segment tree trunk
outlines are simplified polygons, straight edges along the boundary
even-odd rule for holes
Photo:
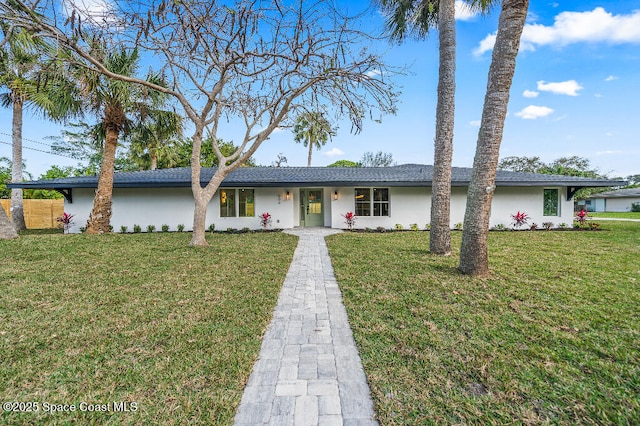
[[[22,136],[23,108],[23,103],[22,99],[19,95],[15,95],[13,105],[12,130],[12,182],[22,182],[23,178]],[[13,188],[11,191],[11,219],[13,226],[17,232],[26,229],[24,214],[23,191],[21,188]]]
[[[485,275],[489,272],[487,243],[491,205],[495,186],[495,179],[504,124],[506,116],[510,89],[512,83],[520,40],[527,13],[529,0],[503,0],[499,21],[498,30],[488,77],[488,81],[471,180],[469,186],[464,222],[459,269],[465,274],[476,275]]]
[[[18,238],[18,235],[6,213],[0,205],[0,239],[6,240],[11,239]]]
[[[456,57],[455,6],[454,0],[440,0],[438,17],[439,41],[439,75],[436,118],[436,133],[434,151],[434,165],[432,183],[431,223],[430,234],[430,251],[435,254],[446,255],[451,255],[450,209],[451,189],[451,172],[453,148],[454,115],[455,109],[455,75]]]
[[[90,234],[101,234],[110,232],[109,226],[112,213],[112,201],[114,174],[115,157],[119,134],[116,126],[107,126],[104,150],[96,194],[94,200],[93,207],[87,225],[86,232]]]
[[[157,151],[156,149],[152,149],[150,153],[151,159],[151,170],[156,170],[157,168]]]
[[[310,136],[309,139],[309,143],[308,162],[308,167],[311,167],[312,158],[313,142],[312,138]]]

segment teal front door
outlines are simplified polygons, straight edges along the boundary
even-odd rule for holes
[[[323,189],[301,189],[300,194],[301,206],[300,225],[309,227],[314,226],[324,226],[323,197]]]

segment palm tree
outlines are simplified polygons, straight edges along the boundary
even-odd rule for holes
[[[24,107],[32,107],[55,122],[80,112],[80,106],[71,82],[65,78],[65,74],[60,68],[60,64],[52,61],[44,62],[36,50],[46,47],[41,40],[35,38],[25,30],[12,29],[4,23],[0,23],[5,42],[0,54],[0,86],[7,90],[0,94],[0,105],[12,108],[12,182],[22,182],[23,176],[22,140],[23,114]],[[13,224],[17,232],[26,228],[23,204],[23,190],[15,187],[11,192],[11,215]]]
[[[296,143],[303,143],[304,146],[309,148],[308,155],[308,162],[307,167],[311,166],[313,148],[321,149],[331,137],[336,135],[336,132],[329,121],[325,118],[322,112],[314,111],[307,111],[300,115],[297,120],[293,130]]]
[[[151,170],[157,170],[159,158],[171,167],[177,162],[179,154],[176,143],[182,137],[182,118],[176,112],[155,109],[151,112],[145,121],[140,123],[132,129],[130,137],[131,142],[129,147],[131,155],[136,157],[138,160],[143,159],[143,163]]]
[[[0,205],[0,239],[13,239],[19,237],[15,229],[3,208]]]
[[[101,126],[104,132],[104,146],[97,188],[92,210],[87,225],[86,232],[93,234],[109,233],[110,229],[110,221],[112,213],[112,199],[116,152],[119,139],[123,132],[127,132],[133,127],[127,115],[135,115],[138,123],[143,121],[152,115],[154,109],[161,105],[165,98],[159,93],[131,83],[110,79],[101,74],[95,73],[88,73],[78,70],[80,78],[80,85],[86,97],[88,108],[101,118]],[[138,68],[139,55],[137,50],[129,51],[122,49],[106,53],[106,46],[101,46],[106,68],[111,72],[126,76],[134,76]],[[157,75],[151,75],[146,78],[152,80],[157,84],[162,84],[162,78]]]
[[[454,113],[455,109],[455,58],[456,44],[455,21],[455,0],[379,0],[382,8],[388,17],[387,25],[392,39],[399,42],[405,39],[409,32],[417,33],[420,38],[424,38],[435,25],[439,31],[439,72],[436,117],[436,132],[434,144],[434,166],[432,184],[431,224],[430,231],[430,252],[448,256],[451,252],[450,222],[451,173],[453,148]],[[493,0],[466,0],[470,7],[484,12],[488,9]]]
[[[464,222],[459,268],[463,273],[473,275],[485,275],[489,272],[487,243],[490,211],[495,185],[495,178],[498,164],[500,147],[509,98],[509,93],[513,78],[519,46],[529,4],[529,0],[503,0],[496,39],[489,71],[488,81],[471,180],[469,186]]]

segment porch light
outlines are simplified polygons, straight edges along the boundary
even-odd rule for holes
[[[334,191],[333,198],[334,200],[338,200],[338,192],[336,191]]]
[[[290,195],[291,197],[290,191],[286,191],[285,198],[287,201],[290,200]]]

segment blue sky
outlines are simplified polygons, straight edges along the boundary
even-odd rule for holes
[[[562,156],[577,155],[588,158],[594,168],[613,177],[640,173],[640,0],[625,1],[581,1],[531,2],[513,84],[500,156],[540,156],[543,161],[551,161]],[[323,166],[340,159],[359,160],[364,152],[389,151],[398,163],[432,163],[438,63],[437,33],[433,32],[427,40],[410,40],[401,45],[380,44],[390,65],[409,66],[410,74],[397,79],[402,93],[396,116],[384,116],[381,123],[367,122],[359,135],[351,135],[348,123],[340,123],[337,136],[321,150],[313,152],[313,166]],[[495,7],[488,16],[474,16],[461,9],[457,23],[457,86],[453,166],[468,167],[472,165],[491,55],[492,38],[497,30],[499,7]],[[255,157],[259,164],[271,164],[281,152],[287,157],[289,166],[306,166],[307,152],[302,145],[294,143],[291,131],[286,129],[276,133],[260,147]],[[61,134],[59,126],[27,115],[23,132],[25,146],[47,151],[47,137]],[[36,177],[52,165],[75,165],[77,161],[26,149],[24,153],[28,171]],[[0,142],[10,142],[11,114],[10,109],[0,109]],[[384,31],[384,19],[373,8],[367,17],[373,31]],[[238,129],[222,128],[220,136],[227,140],[239,139]],[[0,156],[11,157],[11,146],[0,143]],[[352,2],[353,7],[369,5],[366,1]]]

